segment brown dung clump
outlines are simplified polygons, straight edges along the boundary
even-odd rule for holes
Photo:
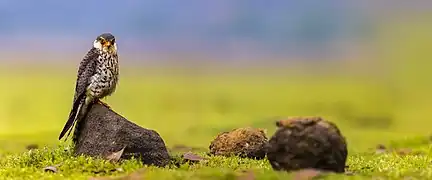
[[[279,128],[270,139],[267,151],[267,157],[274,170],[280,170],[291,171],[311,168],[326,171],[330,171],[340,173],[345,172],[345,165],[347,157],[347,146],[346,141],[337,126],[333,123],[325,120],[320,117],[294,117],[279,121],[275,125]]]
[[[209,147],[210,151],[210,154],[215,155],[219,155],[228,157],[231,156],[237,156],[245,158],[259,159],[263,159],[266,154],[266,146],[268,140],[263,129],[257,129],[249,127],[244,128],[238,128],[233,130],[229,132],[224,132],[218,135],[211,143]]]

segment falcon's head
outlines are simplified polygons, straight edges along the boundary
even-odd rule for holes
[[[117,53],[117,46],[115,41],[115,37],[110,33],[104,33],[100,35],[99,35],[94,42],[93,45],[96,49],[102,50],[102,51],[114,54]]]

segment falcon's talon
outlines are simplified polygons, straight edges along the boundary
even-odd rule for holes
[[[97,102],[97,103],[106,107],[109,109],[111,109],[111,108],[108,104],[104,102],[99,99]]]

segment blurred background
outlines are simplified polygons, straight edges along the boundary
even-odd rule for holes
[[[139,125],[158,131],[169,146],[180,144],[207,148],[211,140],[220,132],[247,126],[267,129],[270,137],[275,129],[275,120],[289,116],[303,116],[318,115],[336,123],[348,139],[352,151],[362,151],[379,143],[408,138],[429,135],[432,122],[430,117],[432,84],[430,80],[429,70],[432,66],[432,1],[420,0],[349,1],[337,0],[315,1],[292,1],[288,0],[262,1],[257,0],[239,1],[220,0],[216,1],[150,1],[104,1],[0,0],[0,76],[0,149],[17,152],[29,144],[54,145],[59,143],[57,137],[67,119],[72,103],[78,64],[90,48],[95,38],[103,32],[111,32],[116,36],[119,50],[120,62],[120,80],[117,92],[106,100],[114,110]]]

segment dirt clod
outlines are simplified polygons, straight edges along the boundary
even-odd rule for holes
[[[238,128],[233,130],[229,132],[224,132],[218,135],[211,143],[209,147],[211,155],[219,155],[228,157],[231,156],[237,156],[245,158],[262,159],[265,157],[266,153],[267,138],[264,130],[260,129],[251,128],[250,126],[245,128]]]
[[[267,156],[273,169],[278,170],[293,171],[303,169],[313,169],[341,173],[345,172],[345,167],[347,156],[347,146],[346,141],[336,125],[319,117],[294,117],[276,122],[278,129],[269,141]]]

